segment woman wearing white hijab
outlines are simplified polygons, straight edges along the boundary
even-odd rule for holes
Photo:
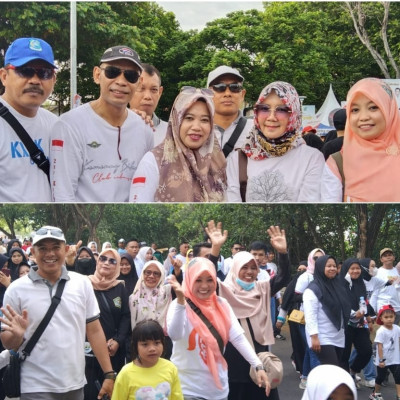
[[[312,370],[308,376],[308,380],[306,389],[301,400],[357,400],[357,392],[354,381],[350,374],[346,371],[338,366],[325,364],[318,366]]]

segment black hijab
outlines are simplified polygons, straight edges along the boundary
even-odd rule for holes
[[[321,304],[323,310],[338,331],[342,328],[342,317],[343,319],[343,326],[346,327],[350,314],[350,305],[347,298],[345,290],[338,277],[338,276],[332,279],[327,278],[325,274],[325,267],[329,259],[332,259],[336,261],[334,257],[326,255],[320,257],[315,261],[314,280],[309,284],[308,289],[312,290]]]
[[[358,260],[361,266],[361,275],[364,281],[370,281],[372,277],[369,272],[369,269],[370,263],[372,259],[370,258],[363,258]]]
[[[22,244],[21,243],[18,239],[13,239],[9,241],[7,245],[7,251],[6,255],[9,257],[11,256],[10,251],[12,249],[12,245],[15,243],[18,243],[19,244],[19,248],[21,248]]]
[[[83,246],[78,249],[76,258],[75,259],[74,264],[74,268],[75,272],[77,272],[83,275],[93,275],[96,269],[96,260],[94,257],[93,253],[89,247]],[[90,256],[90,258],[85,258],[79,259],[79,255],[84,249]]]
[[[12,262],[12,255],[16,252],[17,252],[22,255],[22,261],[20,262],[26,262],[28,261],[23,250],[19,247],[15,247],[10,249],[10,253],[8,263],[8,268],[10,269],[11,281],[13,281],[19,278],[18,268],[20,264],[16,264]]]
[[[128,293],[128,296],[132,294],[138,280],[137,272],[136,269],[134,261],[131,255],[127,253],[123,253],[122,255],[121,253],[121,262],[123,258],[127,259],[130,265],[131,265],[131,269],[129,273],[125,275],[121,273],[119,277],[118,278],[119,280],[123,280],[125,283],[125,287]]]
[[[0,284],[0,307],[4,306],[3,305],[3,300],[6,289],[6,288],[4,285]],[[4,266],[8,260],[8,257],[5,256],[0,254],[0,269],[3,269]]]
[[[351,265],[355,264],[359,265],[362,271],[363,269],[360,262],[357,258],[350,258],[345,260],[342,266],[340,273],[340,279],[342,283],[346,290],[347,296],[349,298],[352,310],[357,311],[359,308],[359,303],[361,295],[367,301],[367,293],[365,284],[363,279],[362,272],[360,276],[356,279],[350,279],[350,282],[345,278]]]

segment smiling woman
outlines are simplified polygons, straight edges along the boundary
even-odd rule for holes
[[[224,200],[226,184],[226,160],[215,138],[215,133],[213,128],[214,106],[212,99],[213,91],[206,89],[198,89],[191,87],[183,87],[176,99],[172,108],[166,136],[164,142],[145,155],[139,165],[131,185],[130,202],[219,202]]]

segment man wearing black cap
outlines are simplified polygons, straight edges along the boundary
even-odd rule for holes
[[[51,183],[54,201],[74,202],[128,202],[130,184],[139,162],[146,152],[153,148],[153,132],[137,114],[126,107],[138,85],[142,69],[138,54],[127,46],[115,46],[106,50],[100,60],[99,66],[94,66],[93,79],[100,87],[100,95],[98,99],[63,114],[53,131],[51,151]]]
[[[42,39],[34,38],[18,38],[10,45],[5,54],[5,65],[0,70],[0,78],[5,89],[0,101],[19,122],[25,129],[38,148],[43,151],[46,158],[49,154],[50,150],[50,135],[57,118],[54,114],[39,107],[46,101],[53,90],[56,79],[55,72],[54,56],[51,46]],[[0,118],[0,168],[2,172],[2,179],[0,187],[0,202],[49,202],[51,198],[51,193],[47,175],[32,162],[26,147],[15,131],[4,118]]]
[[[97,301],[91,283],[85,276],[75,272],[66,271],[65,258],[68,249],[64,234],[61,229],[51,226],[45,226],[36,231],[31,250],[36,258],[37,266],[31,268],[28,274],[18,279],[7,288],[4,298],[3,318],[1,318],[1,340],[6,349],[17,349],[21,354],[46,313],[60,285],[65,284],[63,291],[58,295],[61,299],[45,329],[31,352],[21,364],[21,400],[51,399],[74,400],[83,400],[85,380],[85,350],[93,351],[104,373],[104,380],[99,395],[99,399],[105,394],[111,396],[116,375],[112,368],[106,341],[99,319],[100,313]],[[84,342],[87,335],[88,342]]]

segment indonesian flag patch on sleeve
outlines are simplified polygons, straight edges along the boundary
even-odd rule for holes
[[[132,181],[132,184],[139,187],[142,186],[144,186],[146,181],[146,177],[134,177]]]
[[[52,142],[52,149],[55,150],[62,150],[63,148],[64,141],[59,139],[53,139]]]

